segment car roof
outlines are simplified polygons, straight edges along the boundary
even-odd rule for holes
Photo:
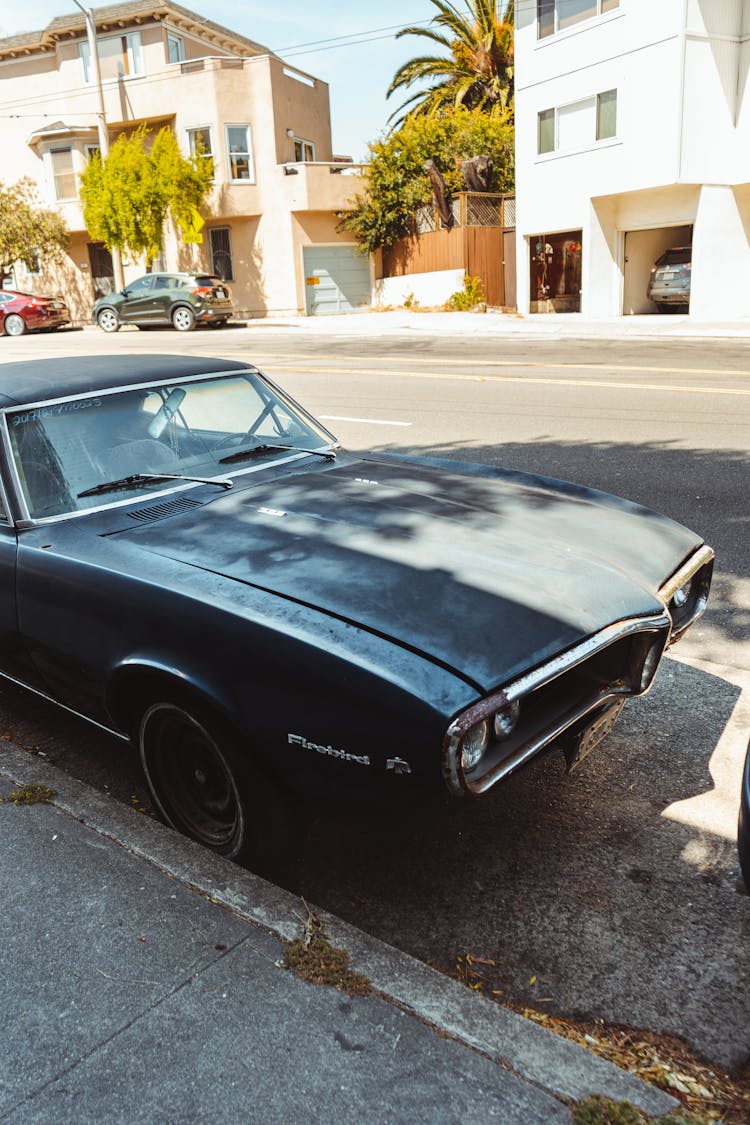
[[[0,408],[88,393],[93,393],[171,379],[183,379],[192,376],[219,374],[235,371],[255,371],[253,365],[245,362],[209,357],[191,357],[168,355],[103,355],[43,359],[0,364]]]
[[[141,275],[144,277],[155,277],[159,276],[178,277],[217,276],[217,275],[207,270],[184,271],[172,270],[164,270],[162,271],[155,271],[149,274]]]

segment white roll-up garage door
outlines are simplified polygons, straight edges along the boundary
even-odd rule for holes
[[[302,249],[305,274],[306,308],[307,315],[322,315],[351,312],[371,304],[371,279],[369,258],[361,253],[356,246],[341,245],[337,246],[306,246]]]

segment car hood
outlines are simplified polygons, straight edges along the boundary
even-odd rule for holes
[[[656,589],[702,541],[665,517],[602,493],[522,474],[431,466],[413,459],[349,458],[270,480],[267,475],[197,508],[124,534],[142,549],[259,588],[355,624],[438,662],[485,691],[621,618],[660,610]]]

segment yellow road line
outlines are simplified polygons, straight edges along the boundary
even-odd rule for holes
[[[695,387],[679,385],[592,380],[585,379],[545,378],[533,376],[473,375],[438,372],[419,372],[391,369],[344,368],[339,367],[329,370],[299,365],[285,366],[271,362],[261,365],[273,372],[357,375],[399,377],[421,379],[531,384],[536,385],[576,387],[580,388],[593,387],[611,390],[639,390],[653,392],[744,397],[750,397],[750,388]]]

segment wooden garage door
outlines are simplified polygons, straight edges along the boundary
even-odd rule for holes
[[[303,247],[304,258],[306,303],[307,315],[322,315],[351,312],[370,304],[371,296],[370,266],[368,257],[360,252],[356,246],[314,247]]]

